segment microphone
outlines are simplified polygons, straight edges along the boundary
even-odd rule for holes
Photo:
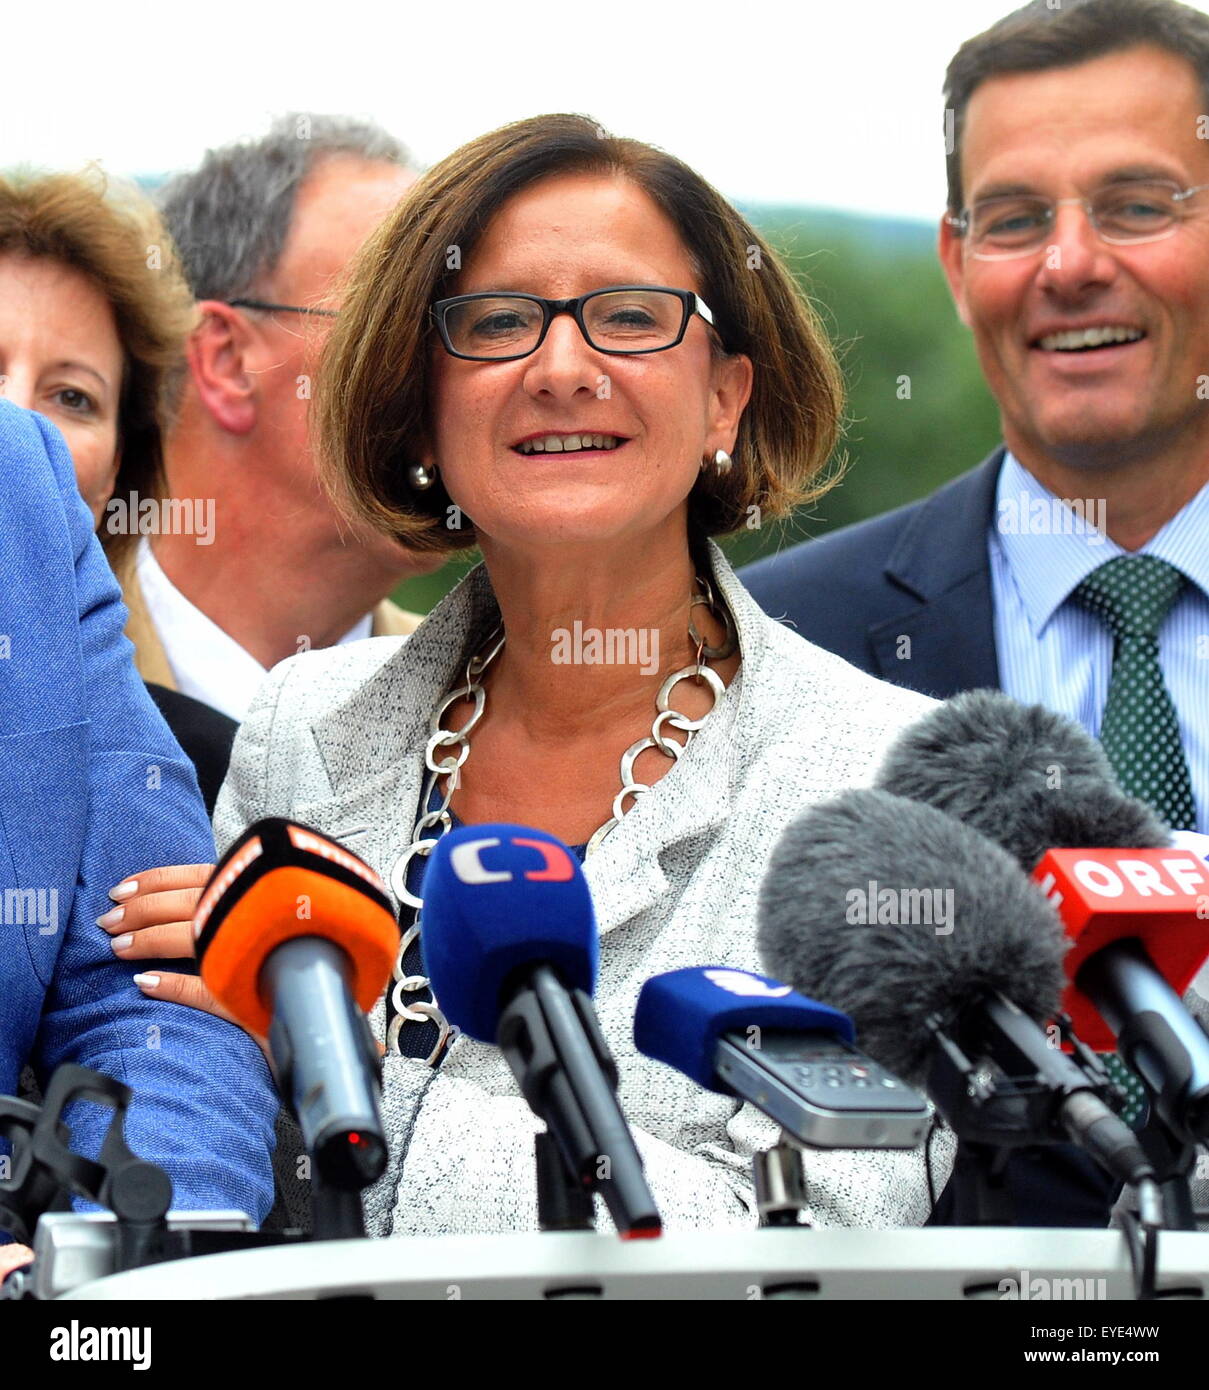
[[[789,986],[760,975],[720,966],[682,969],[647,979],[639,994],[634,1023],[634,1043],[643,1054],[675,1068],[706,1089],[747,1101],[774,1120],[796,1143],[819,1148],[913,1148],[922,1142],[930,1113],[924,1099],[854,1047],[853,1021],[840,1011],[799,994]]]
[[[1027,1122],[991,1136],[999,1144],[1075,1140],[1120,1181],[1137,1182],[1153,1171],[1133,1134],[1100,1098],[1092,1081],[1077,1062],[1052,1045],[1040,1025],[1059,1009],[1065,941],[1052,908],[1007,853],[972,829],[933,808],[874,790],[857,790],[809,809],[790,824],[774,850],[760,892],[758,938],[765,966],[806,994],[830,998],[851,1016],[868,1052],[910,1084],[925,1084],[962,1138],[969,1096],[943,1080],[959,1073],[963,1088],[973,1080],[972,1060],[987,1059],[1010,1079],[1027,1110]]]
[[[997,842],[1029,872],[1049,848],[1115,846],[1162,848],[1170,844],[1169,831],[1146,804],[1121,793],[1102,747],[1076,723],[1041,706],[1025,706],[999,691],[976,690],[949,699],[903,731],[888,749],[873,785],[889,793],[932,806]]]
[[[477,824],[450,831],[439,839],[425,871],[422,939],[425,969],[444,1013],[463,1033],[500,1047],[527,1102],[552,1133],[569,1171],[583,1192],[599,1192],[623,1238],[657,1236],[662,1226],[634,1140],[617,1099],[618,1071],[598,1026],[591,998],[599,955],[596,922],[588,886],[579,863],[560,840],[542,831],[511,824]]]
[[[269,1038],[285,1094],[290,1094],[305,1143],[324,1179],[337,1189],[356,1193],[377,1179],[386,1167],[386,1145],[379,1111],[380,1057],[364,1016],[385,989],[399,944],[400,930],[381,882],[369,865],[325,836],[281,817],[258,820],[230,847],[214,870],[195,911],[196,952],[203,982],[244,1029]]]
[[[1055,849],[1044,855],[1033,873],[1056,908],[1074,944],[1065,962],[1069,979],[1068,1010],[1081,1036],[1093,1047],[1111,1051],[1114,1042],[1129,1066],[1145,1080],[1161,1120],[1181,1138],[1194,1142],[1209,1138],[1209,1038],[1181,1000],[1209,953],[1209,866],[1186,850]]]
[[[901,735],[884,761],[877,784],[947,812],[997,841],[1043,884],[1075,944],[1064,962],[1069,983],[1063,1003],[1083,1040],[1104,1051],[1116,1046],[1128,1065],[1146,1081],[1160,1119],[1186,1141],[1209,1138],[1209,1037],[1180,999],[1209,955],[1209,874],[1194,852],[1172,847],[1170,833],[1148,807],[1118,790],[1103,750],[1080,726],[1039,706],[1026,707],[998,692],[976,691],[944,703]]]

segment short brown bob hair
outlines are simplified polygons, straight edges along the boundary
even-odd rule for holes
[[[92,281],[109,302],[125,358],[118,410],[117,434],[121,455],[113,496],[136,492],[141,497],[156,497],[162,488],[164,427],[169,377],[184,361],[186,339],[194,323],[194,306],[171,242],[151,202],[133,186],[111,181],[96,166],[77,174],[17,170],[0,177],[0,254],[51,260],[73,267]],[[103,521],[98,533],[111,565],[118,569],[138,536],[128,532],[111,535]]]
[[[418,551],[454,551],[475,544],[469,517],[457,529],[446,524],[450,500],[440,483],[421,495],[408,486],[407,469],[430,438],[430,358],[436,339],[429,306],[446,293],[494,214],[512,195],[551,175],[587,172],[620,173],[645,191],[680,230],[727,353],[745,353],[754,363],[753,393],[741,422],[730,473],[705,469],[690,495],[690,519],[705,534],[724,534],[748,523],[753,505],[767,522],[820,495],[830,483],[818,481],[836,443],[843,400],[842,377],[820,320],[777,255],[725,199],[683,162],[643,142],[610,136],[585,115],[550,114],[522,120],[470,141],[425,173],[364,247],[350,273],[342,308],[324,354],[314,405],[321,476],[338,505],[356,519]]]

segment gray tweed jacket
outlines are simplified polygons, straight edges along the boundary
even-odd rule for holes
[[[756,1223],[751,1154],[775,1141],[775,1126],[751,1108],[703,1091],[679,1074],[638,1054],[631,1039],[634,1008],[641,983],[658,972],[711,963],[756,970],[756,898],[764,864],[786,823],[805,806],[871,780],[886,742],[933,704],[921,695],[878,681],[771,620],[751,599],[716,546],[711,549],[716,579],[735,617],[743,660],[738,673],[684,757],[630,811],[585,868],[598,916],[602,950],[595,1006],[621,1072],[620,1093],[667,1229],[750,1227]],[[499,614],[486,571],[481,565],[439,604],[411,637],[375,639],[295,656],[271,671],[239,733],[214,820],[220,853],[252,821],[267,814],[293,817],[344,842],[386,877],[411,836],[418,803],[429,715]],[[376,1235],[498,1232],[536,1229],[533,1135],[539,1127],[496,1049],[462,1037],[435,1072],[420,1060],[391,1055],[385,1060],[383,1109],[392,1148],[388,1171],[365,1198],[368,1227]],[[876,1227],[923,1224],[930,1210],[922,1153],[810,1152],[805,1163],[815,1224]],[[931,1145],[935,1191],[947,1182],[952,1150],[943,1131]],[[370,1020],[383,1038],[384,1008],[380,1001]]]

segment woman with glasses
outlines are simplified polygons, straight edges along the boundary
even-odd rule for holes
[[[215,819],[221,846],[262,815],[294,816],[345,842],[387,879],[406,930],[393,981],[371,1017],[382,1047],[390,1168],[366,1200],[371,1230],[392,1235],[532,1229],[536,1223],[532,1116],[498,1051],[452,1033],[422,974],[424,864],[437,839],[455,825],[497,820],[532,825],[557,835],[583,858],[601,932],[597,1012],[621,1073],[620,1096],[667,1227],[753,1226],[752,1154],[778,1137],[770,1121],[637,1054],[631,1037],[635,1002],[643,980],[667,969],[714,963],[757,970],[756,905],[762,866],[786,823],[805,805],[871,779],[883,746],[929,702],[864,676],[764,616],[710,537],[771,521],[824,488],[818,479],[837,437],[841,378],[817,319],[777,256],[726,201],[681,162],[638,141],[608,137],[584,117],[559,115],[528,119],[470,142],[430,171],[362,252],[325,358],[317,404],[328,485],[348,513],[411,547],[453,554],[477,543],[484,559],[412,635],[292,658],[272,672],[240,734]],[[806,1162],[813,1216],[820,1224],[920,1224],[930,1211],[921,1154],[811,1154]],[[147,937],[146,955],[186,947],[181,905],[196,896],[197,874],[167,869],[141,878],[123,930]],[[180,998],[171,976],[153,986]]]

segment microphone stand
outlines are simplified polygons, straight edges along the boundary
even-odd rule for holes
[[[753,1154],[753,1172],[760,1228],[811,1228],[806,1216],[807,1194],[801,1148],[783,1129],[780,1138],[771,1148]],[[820,1291],[818,1279],[801,1277],[763,1286],[761,1297],[770,1300],[800,1300],[816,1298]]]
[[[807,1195],[801,1151],[783,1132],[780,1140],[768,1150],[756,1152],[753,1156],[753,1175],[760,1224],[761,1228],[796,1226],[810,1228],[806,1219]]]
[[[1015,1225],[1015,1211],[1006,1182],[1006,1168],[1013,1148],[1069,1142],[1054,1126],[1055,1104],[1071,1093],[1066,1078],[1060,1083],[1028,1065],[1032,1024],[1011,1007],[999,1007],[993,999],[988,1009],[994,1021],[981,1041],[989,1058],[1006,1074],[996,1080],[986,1080],[947,1030],[947,1022],[938,1013],[926,1020],[936,1042],[927,1090],[959,1139],[955,1161],[954,1220],[959,1225]],[[1076,1066],[1100,1100],[1118,1109],[1123,1098],[1094,1053],[1076,1037],[1066,1014],[1056,1018],[1064,1042],[1070,1045],[1074,1056],[1062,1065],[1073,1079]],[[1017,1077],[1010,1074],[1023,1066],[1029,1074]]]
[[[111,1254],[92,1250],[93,1278],[194,1256],[365,1233],[359,1189],[351,1192],[345,1182],[331,1181],[319,1164],[315,1196],[316,1231],[313,1237],[299,1232],[268,1232],[168,1223],[173,1194],[170,1176],[158,1165],[139,1158],[127,1147],[123,1120],[133,1096],[130,1088],[108,1076],[74,1064],[63,1064],[53,1073],[42,1106],[0,1095],[0,1136],[10,1141],[12,1151],[8,1175],[0,1179],[0,1230],[39,1250],[34,1264],[0,1281],[0,1301],[45,1297],[38,1289],[55,1286],[56,1248],[52,1240],[43,1244],[39,1224],[43,1214],[70,1212],[73,1193],[113,1212]],[[79,1099],[109,1107],[114,1112],[96,1161],[70,1149],[72,1136],[63,1112]],[[69,1251],[69,1259],[79,1261],[79,1251]],[[44,1279],[36,1270],[45,1263]]]
[[[363,1239],[367,1237],[362,1199],[362,1192],[374,1182],[381,1171],[380,1149],[369,1144],[361,1154],[353,1146],[329,1143],[318,1148],[308,1144],[311,1178],[312,1240]],[[274,1017],[269,1040],[279,1079],[279,1088],[304,1133],[305,1129],[294,1095],[294,1051],[289,1031],[280,1015]],[[376,1091],[380,1094],[382,1061],[368,1024],[363,1015],[354,1010],[354,1025],[362,1050],[362,1061],[376,1083]]]
[[[543,1232],[590,1231],[595,1230],[595,1214],[593,1198],[577,1181],[552,1134],[547,1130],[534,1134],[539,1227]]]
[[[1161,1196],[1164,1227],[1169,1230],[1197,1231],[1197,1223],[1190,1185],[1197,1158],[1197,1143],[1179,1137],[1159,1116],[1152,1103],[1149,1117],[1145,1126],[1138,1134],[1139,1141],[1154,1169]]]
[[[134,1155],[124,1140],[124,1118],[133,1095],[129,1087],[105,1075],[74,1064],[63,1064],[54,1072],[41,1107],[9,1097],[0,1098],[0,1133],[13,1143],[13,1173],[0,1183],[0,1227],[23,1243],[31,1244],[38,1219],[47,1211],[69,1209],[72,1192],[111,1210],[116,1218],[115,1273],[167,1258],[167,1214],[172,1202],[172,1183],[163,1169]],[[111,1108],[114,1114],[95,1162],[69,1149],[70,1130],[62,1118],[67,1107],[80,1099]]]
[[[633,1137],[615,1096],[619,1075],[587,994],[577,989],[568,991],[552,967],[543,964],[531,971],[532,988],[520,990],[499,1015],[496,1042],[532,1111],[544,1121],[561,1157],[562,1178],[542,1145],[537,1146],[539,1214],[552,1222],[573,1221],[575,1226],[552,1225],[551,1229],[583,1229],[584,1212],[565,1184],[572,1183],[589,1196],[599,1191],[621,1236],[657,1235],[661,1227]],[[604,1088],[592,1085],[593,1074],[604,1076]]]
[[[972,1063],[953,1040],[937,1026],[933,1030],[938,1044],[926,1090],[957,1135],[958,1143],[954,1163],[954,1197],[953,1220],[957,1226],[1014,1225],[1015,1208],[1006,1183],[1006,1167],[1012,1148],[1040,1141],[1031,1130],[1022,1098],[1014,1092],[1001,1091],[981,1078]]]

